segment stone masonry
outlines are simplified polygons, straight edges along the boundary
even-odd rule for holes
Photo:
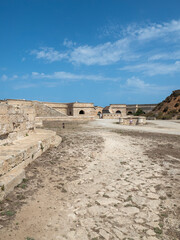
[[[25,167],[31,162],[39,156],[51,146],[57,146],[61,141],[61,137],[57,136],[55,132],[47,130],[37,129],[35,127],[35,123],[36,111],[34,105],[27,101],[25,104],[17,104],[11,105],[6,102],[1,102],[0,105],[0,201],[5,198],[7,194],[13,190],[15,186],[19,184],[25,176]]]

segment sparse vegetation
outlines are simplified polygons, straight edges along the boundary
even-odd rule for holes
[[[42,143],[40,145],[41,150],[43,151],[44,149],[44,147]]]
[[[1,215],[4,216],[4,215],[9,216],[13,216],[15,213],[15,211],[13,211],[9,210],[9,211],[2,212]]]
[[[175,118],[176,119],[180,119],[180,114],[179,116],[180,108],[180,90],[175,90],[177,91],[172,91],[174,92],[163,101],[156,106],[152,111],[146,114],[146,117],[156,117],[157,119],[168,120]]]
[[[161,229],[157,227],[155,229],[154,227],[154,232],[157,234],[162,234],[162,229]]]
[[[141,109],[139,108],[134,115],[134,116],[138,116],[143,115],[146,113]]]

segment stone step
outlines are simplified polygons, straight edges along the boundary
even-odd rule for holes
[[[0,200],[2,200],[8,193],[12,191],[15,186],[20,183],[25,176],[24,171],[25,167],[34,160],[38,157],[50,147],[53,146],[58,146],[62,140],[61,137],[57,136],[55,132],[48,130],[40,129],[36,129],[35,132],[30,134],[30,135],[18,140],[14,141],[12,145],[6,146],[0,146]]]

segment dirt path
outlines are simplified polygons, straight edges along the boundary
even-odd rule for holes
[[[83,127],[61,133],[64,142],[57,148],[49,150],[27,168],[27,177],[4,202],[0,204],[0,240],[6,240],[90,240],[99,240],[103,239],[110,240],[116,239],[125,240],[155,240],[159,239],[166,240],[176,240],[180,239],[179,219],[180,213],[180,194],[179,190],[180,170],[180,151],[179,147],[180,141],[179,136],[144,133],[101,128],[87,125]]]

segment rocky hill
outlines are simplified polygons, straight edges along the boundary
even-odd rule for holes
[[[180,119],[180,90],[174,90],[170,96],[169,96],[163,101],[156,106],[148,115],[149,116],[153,116],[159,119]]]

